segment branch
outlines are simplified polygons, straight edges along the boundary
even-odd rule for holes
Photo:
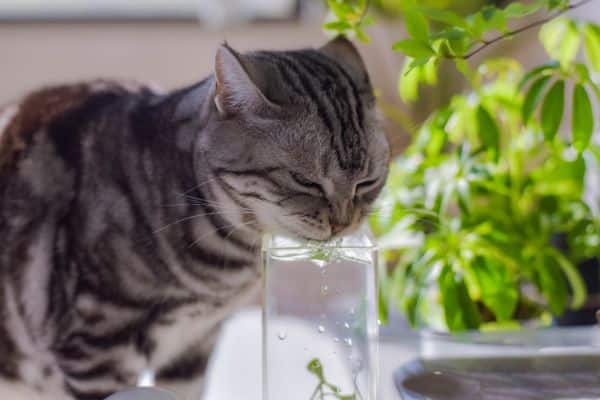
[[[461,56],[452,56],[448,58],[454,58],[467,59],[475,55],[487,47],[497,42],[528,30],[535,27],[542,25],[559,16],[571,10],[575,9],[593,1],[594,0],[581,0],[579,3],[571,4],[563,9],[547,17],[540,20],[536,21],[517,29],[505,33],[492,39],[484,41],[482,45],[468,53]]]

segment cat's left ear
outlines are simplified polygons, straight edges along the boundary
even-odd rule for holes
[[[352,79],[358,82],[369,84],[368,72],[361,56],[354,44],[343,36],[337,36],[319,49],[319,51],[342,64],[350,72]]]
[[[215,104],[219,112],[223,115],[233,115],[245,111],[258,112],[265,109],[278,107],[266,97],[262,88],[266,88],[267,80],[256,62],[238,53],[225,43],[219,47],[216,54],[214,70],[216,83]]]

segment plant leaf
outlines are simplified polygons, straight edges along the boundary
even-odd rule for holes
[[[519,295],[519,291],[506,266],[487,258],[478,257],[473,264],[473,269],[478,280],[481,291],[481,300],[494,314],[497,321],[501,322],[510,320],[517,306]]]
[[[479,312],[475,304],[469,296],[464,280],[454,272],[450,266],[447,265],[443,267],[438,280],[446,324],[450,331],[462,331],[468,329],[474,329],[478,328],[481,322]]]
[[[411,102],[416,100],[418,96],[418,89],[419,85],[420,71],[416,68],[411,69],[412,58],[407,57],[405,60],[404,65],[401,71],[398,78],[398,92],[402,100],[406,102]]]
[[[520,18],[534,13],[540,10],[544,6],[545,2],[544,0],[540,1],[539,0],[533,2],[529,4],[525,4],[520,2],[514,2],[510,4],[503,10],[504,14],[507,18]]]
[[[411,37],[419,41],[427,43],[429,39],[429,30],[426,19],[424,18],[422,14],[411,7],[407,7],[404,12],[404,15],[407,32],[409,33]]]
[[[332,21],[324,24],[323,26],[325,29],[334,31],[338,32],[342,32],[346,30],[348,30],[352,28],[352,26],[349,22],[341,20],[337,20],[339,21]]]
[[[575,309],[580,308],[585,303],[587,295],[587,291],[585,283],[579,272],[573,263],[557,250],[553,248],[548,249],[550,253],[549,255],[557,261],[562,271],[566,277],[570,285],[572,293],[571,307]]]
[[[308,371],[309,371],[319,378],[319,380],[323,382],[324,381],[324,377],[322,365],[319,359],[315,358],[308,363],[307,367]]]
[[[542,98],[543,91],[545,88],[551,76],[543,76],[532,84],[526,94],[522,105],[521,112],[522,119],[524,124],[527,124],[537,106]]]
[[[552,20],[544,25],[540,30],[539,37],[547,53],[554,59],[559,61],[563,68],[567,68],[574,60],[579,48],[580,40],[580,36],[575,22],[565,17],[561,17]]]
[[[354,29],[354,31],[358,40],[364,43],[369,43],[370,41],[370,36],[366,34],[366,33],[360,26],[356,26]]]
[[[595,25],[586,24],[583,30],[584,38],[584,46],[586,58],[589,64],[593,71],[600,73],[600,27]]]
[[[573,146],[579,151],[583,151],[589,144],[593,131],[594,123],[592,106],[587,92],[581,84],[576,84],[573,93],[573,105],[572,122]]]
[[[464,28],[468,25],[465,19],[459,15],[451,11],[447,10],[443,10],[438,8],[428,7],[419,7],[419,10],[426,15],[429,19],[446,24],[447,25],[462,28]]]
[[[564,90],[565,84],[563,80],[558,80],[549,90],[544,99],[541,112],[541,124],[545,139],[549,141],[554,139],[561,123],[564,110]]]
[[[525,87],[526,84],[532,79],[538,75],[542,74],[547,71],[552,70],[556,70],[561,65],[557,62],[552,60],[552,62],[541,65],[529,71],[522,79],[519,84],[519,90]]]
[[[479,136],[484,146],[489,149],[497,156],[500,142],[500,132],[498,126],[488,110],[483,105],[479,105],[477,112],[477,116]]]
[[[539,277],[539,282],[541,291],[546,299],[550,311],[555,315],[561,315],[564,311],[567,305],[568,295],[568,290],[565,277],[563,273],[557,264],[555,259],[547,255],[541,255],[538,259],[536,271]]]
[[[428,44],[417,40],[411,39],[406,39],[396,42],[393,46],[393,51],[400,51],[407,55],[416,59],[420,59],[427,58],[435,54],[434,50]]]

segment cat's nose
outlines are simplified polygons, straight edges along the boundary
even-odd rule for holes
[[[332,235],[336,235],[341,232],[349,226],[348,224],[343,224],[331,223],[330,225],[331,229],[331,233]]]
[[[330,209],[329,222],[331,229],[333,235],[337,234],[350,226],[352,222],[352,214],[353,214],[351,202],[344,200],[332,204]]]

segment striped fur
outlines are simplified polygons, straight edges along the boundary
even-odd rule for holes
[[[121,388],[135,384],[140,371],[153,370],[160,384],[167,387],[184,383],[183,396],[200,389],[202,377],[220,322],[255,293],[260,277],[257,248],[260,237],[267,230],[285,231],[313,239],[325,239],[356,227],[366,214],[384,182],[387,171],[388,146],[376,123],[370,82],[356,51],[349,42],[339,39],[318,50],[238,54],[224,44],[217,55],[216,74],[191,87],[163,95],[148,88],[103,81],[43,89],[0,111],[0,236],[4,241],[0,255],[0,313],[0,354],[4,355],[0,371],[2,379],[25,383],[46,398],[100,399]]]

